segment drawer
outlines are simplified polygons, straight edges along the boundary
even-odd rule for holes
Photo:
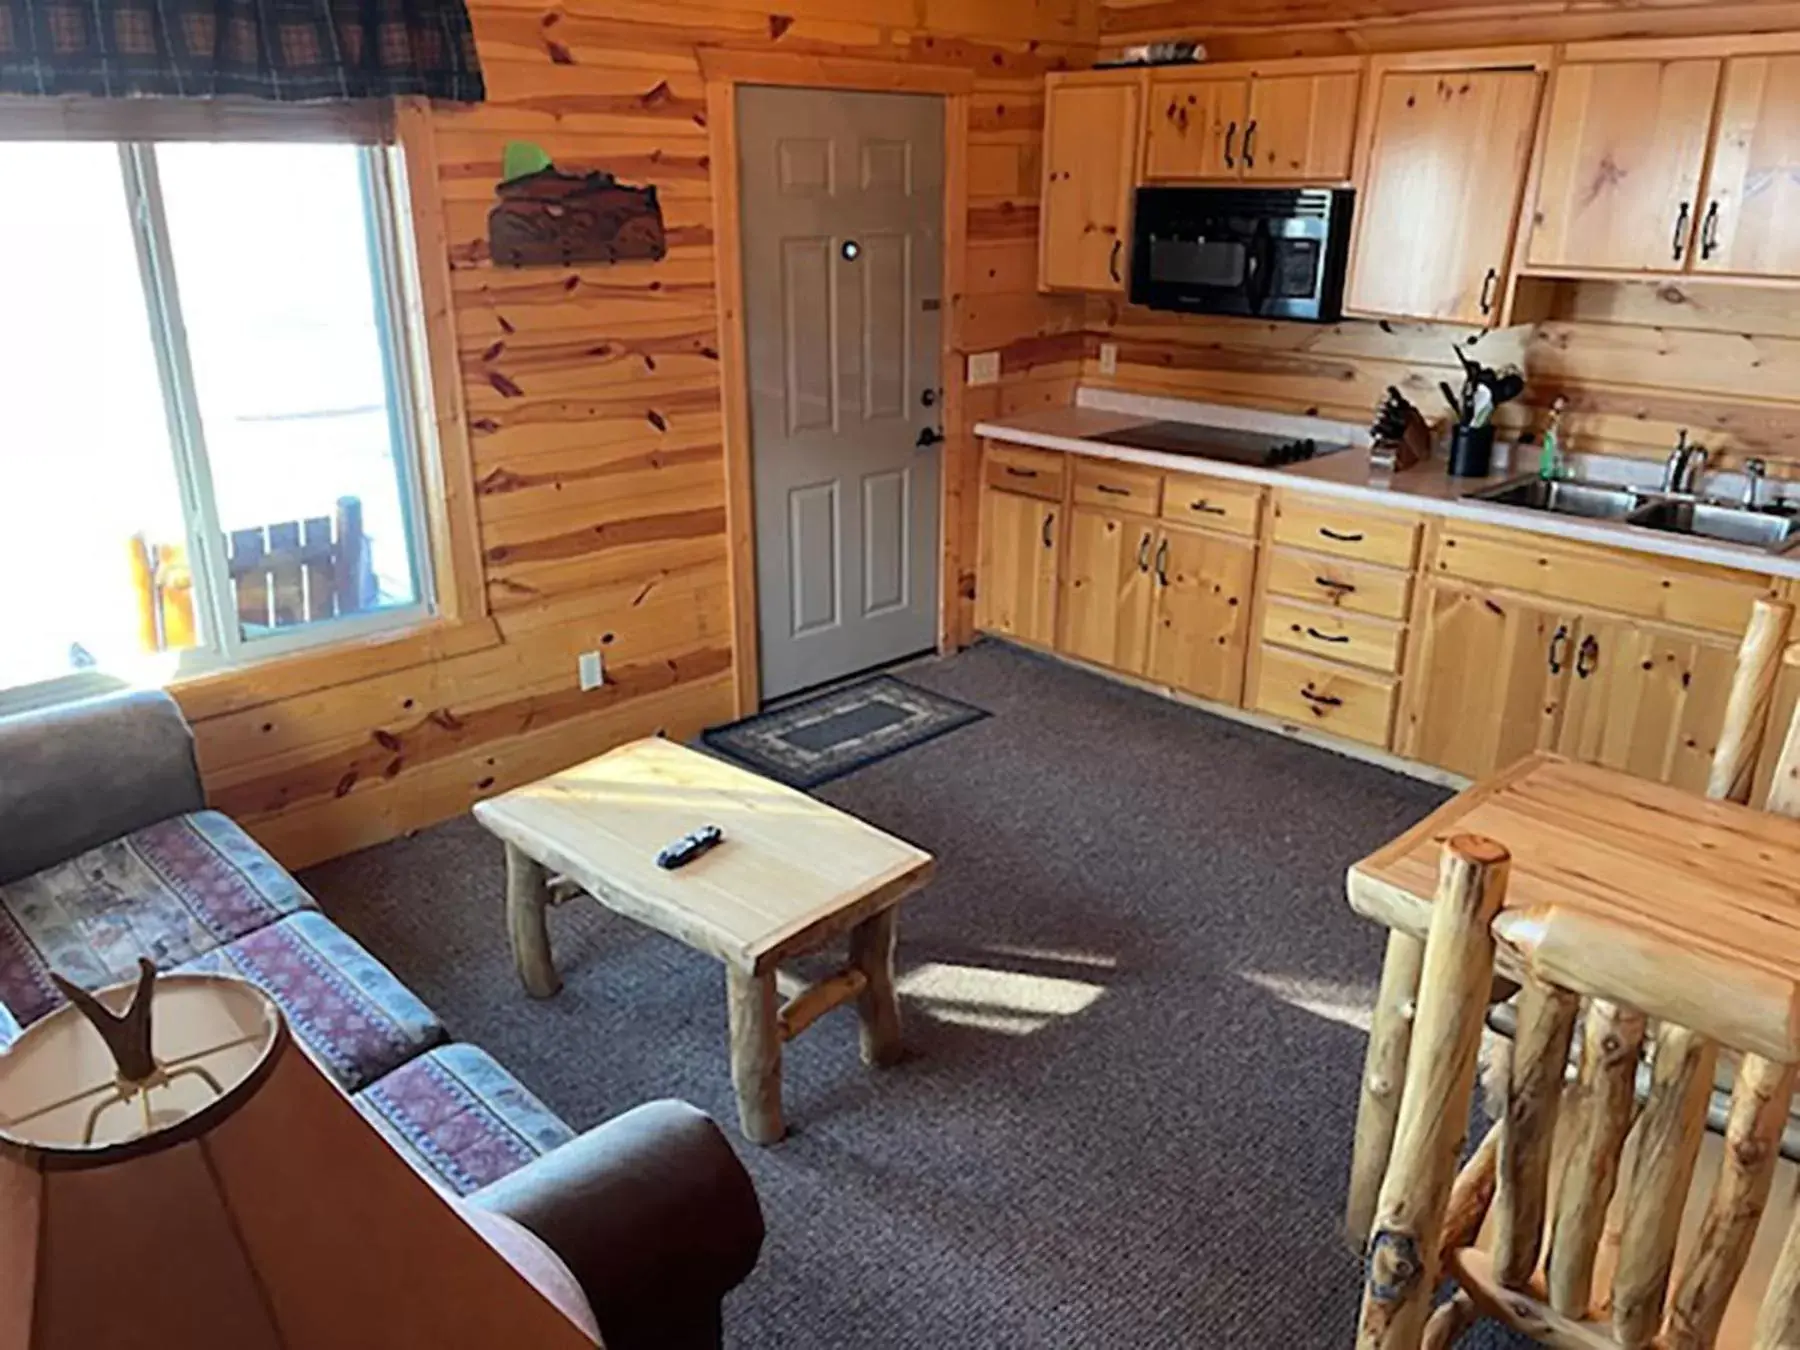
[[[1293,724],[1384,748],[1388,747],[1397,698],[1397,680],[1265,645],[1261,650],[1253,701],[1255,709]]]
[[[1421,524],[1418,519],[1373,513],[1333,500],[1283,493],[1277,497],[1273,538],[1278,543],[1400,569],[1411,569],[1415,561]]]
[[[1297,598],[1341,610],[1404,621],[1409,616],[1412,587],[1412,574],[1353,561],[1284,548],[1270,549],[1267,588],[1273,594]]]
[[[1390,674],[1398,673],[1405,629],[1401,624],[1382,619],[1319,608],[1271,595],[1265,601],[1261,639],[1277,645]]]
[[[1152,470],[1111,460],[1081,458],[1073,465],[1074,503],[1154,516],[1158,513],[1161,500],[1162,474]]]
[[[1067,456],[1061,453],[1020,446],[989,442],[986,449],[984,482],[991,488],[1059,501],[1063,498]]]
[[[1253,485],[1186,474],[1170,474],[1164,476],[1162,510],[1163,519],[1221,532],[1254,537],[1259,529],[1263,492]]]

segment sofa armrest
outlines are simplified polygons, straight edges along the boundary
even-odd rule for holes
[[[539,1236],[569,1267],[589,1299],[608,1350],[697,1350],[718,1345],[720,1300],[754,1269],[764,1235],[763,1219],[752,1181],[718,1127],[704,1113],[680,1101],[659,1101],[628,1111],[470,1197],[471,1203],[508,1216]]]
[[[204,794],[197,765],[192,734],[173,699],[158,691],[113,695],[0,719],[0,885],[23,877],[144,826],[204,808]]]

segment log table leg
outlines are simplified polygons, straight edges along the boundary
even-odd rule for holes
[[[862,972],[866,982],[857,1002],[861,1027],[861,1054],[866,1065],[877,1066],[892,1064],[901,1054],[902,1031],[893,970],[897,931],[898,907],[890,907],[861,922],[851,932],[849,942],[850,968]]]
[[[781,1100],[782,1074],[782,1034],[778,1013],[775,971],[755,975],[728,965],[727,976],[731,1074],[738,1101],[741,1129],[747,1138],[761,1146],[779,1142],[785,1133]]]
[[[508,930],[516,966],[527,992],[536,998],[547,998],[559,992],[561,984],[552,955],[546,921],[546,910],[551,898],[547,872],[543,866],[509,842],[506,846],[507,889],[506,894]]]

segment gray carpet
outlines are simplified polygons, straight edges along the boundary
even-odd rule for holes
[[[834,1012],[788,1049],[786,1096],[792,1137],[772,1151],[739,1145],[761,1193],[770,1233],[759,1270],[727,1306],[732,1347],[1252,1347],[1336,1350],[1352,1338],[1360,1270],[1336,1240],[1367,1016],[1382,937],[1345,907],[1343,868],[1426,813],[1444,794],[1417,781],[1211,717],[1003,647],[987,645],[908,670],[907,679],[991,711],[992,718],[829,784],[819,795],[937,853],[940,878],[903,911],[899,957],[915,994],[906,1000],[908,1060],[881,1074],[861,1068],[852,1014]],[[460,1037],[486,1046],[575,1125],[588,1126],[650,1097],[681,1096],[732,1122],[721,975],[717,964],[584,904],[552,917],[565,990],[545,1004],[525,998],[505,954],[500,847],[462,820],[312,870],[303,878],[330,914],[395,968]]]

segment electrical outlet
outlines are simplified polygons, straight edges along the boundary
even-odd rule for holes
[[[1101,342],[1099,349],[1099,366],[1101,375],[1112,376],[1117,374],[1118,364],[1118,344],[1113,342]]]
[[[602,687],[605,681],[602,653],[596,650],[581,653],[578,658],[578,671],[581,691],[589,691]]]
[[[1000,378],[1000,352],[987,352],[969,355],[967,363],[967,382],[969,386],[979,386],[997,384]]]

